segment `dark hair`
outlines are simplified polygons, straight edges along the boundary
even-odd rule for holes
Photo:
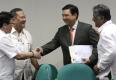
[[[78,7],[74,6],[76,5],[70,4],[68,4],[66,5],[61,9],[63,10],[70,9],[70,11],[72,15],[76,13],[78,17],[79,13]]]
[[[110,10],[106,5],[102,4],[97,4],[99,5],[94,6],[93,11],[93,16],[98,17],[99,16],[103,16],[106,20],[110,20],[111,18]]]
[[[4,23],[9,24],[11,19],[13,18],[12,14],[10,12],[2,11],[4,12],[0,12],[0,28],[2,28]]]
[[[21,11],[23,11],[23,9],[19,8],[15,8],[11,10],[10,13],[14,16],[16,16],[16,12]]]

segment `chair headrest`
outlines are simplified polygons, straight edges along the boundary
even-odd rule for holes
[[[50,64],[42,64],[39,69],[36,76],[36,80],[54,80],[57,76],[57,72],[58,74],[56,67],[54,65]]]
[[[75,63],[73,64],[69,64],[64,66],[59,69],[58,74],[58,80],[95,80],[95,76],[91,68],[88,66],[84,64]]]

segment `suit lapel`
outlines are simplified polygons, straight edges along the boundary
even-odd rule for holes
[[[76,44],[77,46],[78,42],[78,38],[80,27],[80,23],[79,21],[77,27],[74,40],[74,44]]]
[[[67,30],[63,30],[67,32],[64,32],[66,36],[67,37],[65,38],[66,40],[67,45],[71,45],[70,39],[69,30],[68,26],[67,25],[65,29]],[[64,37],[65,37],[65,36],[62,36]]]

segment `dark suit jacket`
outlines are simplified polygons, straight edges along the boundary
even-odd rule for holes
[[[67,48],[71,45],[69,33],[69,29],[67,25],[65,25],[61,27],[58,29],[58,31],[52,40],[43,46],[42,45],[43,51],[43,53],[44,55],[49,53],[54,50],[60,46],[61,46],[61,47],[63,54],[63,60],[64,64],[68,64],[71,63],[71,59],[69,51],[69,48]],[[78,22],[77,28],[75,36],[74,45],[93,45],[93,49],[94,47],[92,55],[90,57],[91,64],[89,65],[93,65],[96,64],[97,60],[97,50],[96,50],[98,39],[98,35],[95,31],[90,24],[82,23],[83,22]]]

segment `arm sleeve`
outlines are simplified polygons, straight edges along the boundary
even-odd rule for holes
[[[42,47],[43,51],[43,55],[44,55],[51,52],[60,46],[59,39],[59,29],[58,32],[57,32],[52,40],[43,46]]]
[[[12,58],[16,56],[16,51],[17,51],[11,40],[6,37],[3,37],[0,41],[0,49],[3,54],[9,56],[7,57]]]
[[[114,58],[116,54],[114,53],[115,51],[116,46],[115,43],[116,45],[115,41],[111,35],[102,35],[104,36],[100,37],[100,42],[98,50],[98,54],[99,52],[98,57],[99,58],[98,61],[99,59],[97,66],[98,64],[98,68],[101,70],[103,70],[107,68],[111,65]],[[100,56],[99,57],[99,55],[100,55]]]

